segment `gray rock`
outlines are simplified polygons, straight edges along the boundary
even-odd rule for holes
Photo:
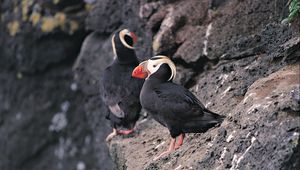
[[[92,30],[96,30],[102,33],[111,33],[117,29],[122,24],[122,20],[123,6],[127,3],[123,0],[100,0],[102,1],[97,1],[97,2],[94,6],[87,19],[87,28]]]
[[[210,11],[201,26],[185,25],[178,26],[177,20],[169,20],[176,22],[164,31],[160,28],[154,39],[160,35],[160,52],[168,52],[177,64],[179,73],[176,82],[192,87],[191,91],[211,110],[227,116],[226,120],[218,127],[213,128],[202,134],[188,134],[182,147],[169,155],[154,162],[152,158],[167,148],[169,143],[169,135],[166,129],[151,119],[145,122],[139,127],[139,131],[130,138],[115,138],[110,144],[110,151],[116,166],[121,169],[229,169],[300,169],[298,158],[299,154],[299,96],[299,45],[298,37],[292,37],[293,33],[289,27],[274,23],[279,16],[272,11],[260,11],[261,7],[267,9],[276,2],[256,2],[265,4],[250,4],[246,1],[234,1],[217,4],[217,11]],[[151,16],[148,23],[150,28],[155,31],[158,23],[163,22],[168,18],[168,11],[160,10]],[[203,56],[203,43],[206,31],[194,31],[198,28],[206,28],[209,22],[213,23],[211,33],[208,37],[207,54]],[[176,7],[176,3],[170,3],[168,8]],[[238,10],[233,11],[232,7],[237,5]],[[249,18],[245,19],[245,10]],[[265,15],[257,20],[259,15]],[[283,6],[277,6],[280,10]],[[242,26],[244,30],[240,30]]]
[[[1,58],[0,67],[1,69],[16,70],[27,73],[32,74],[36,72],[42,72],[49,68],[64,62],[67,63],[71,63],[76,57],[79,51],[82,41],[86,34],[84,27],[84,20],[88,11],[84,10],[84,3],[81,1],[74,1],[72,2],[64,0],[58,2],[58,4],[54,4],[51,0],[45,1],[34,1],[31,3],[27,0],[22,3],[14,3],[11,1],[3,1],[1,8],[2,13],[1,16],[0,32],[1,37],[0,41],[1,47]]]
[[[201,57],[205,56],[204,51],[205,29],[207,28],[201,27],[194,27],[195,29],[192,34],[189,35],[183,43],[177,50],[173,57],[175,59],[179,58],[180,59],[184,60],[184,62],[189,63],[196,62]],[[189,30],[184,30],[184,32],[189,32]]]
[[[94,94],[99,93],[99,78],[102,72],[113,60],[114,54],[113,56],[111,40],[110,36],[104,36],[96,32],[94,32],[87,36],[83,43],[78,57],[73,66],[73,69],[75,73],[74,77],[79,83],[79,85],[86,94]]]
[[[161,7],[163,3],[160,1],[156,2],[153,2],[147,3],[140,7],[139,17],[142,18],[148,18]]]
[[[185,68],[179,65],[177,65],[176,70],[177,74],[176,72],[176,76],[174,80],[173,81],[178,84],[184,85],[188,85],[189,81],[190,80],[191,80],[195,73],[194,74],[193,70]]]
[[[208,40],[208,57],[211,59],[219,58],[233,48],[238,39],[242,37],[250,36],[256,32],[258,32],[268,24],[268,23],[277,22],[284,16],[287,11],[284,7],[286,2],[282,0],[280,1],[264,0],[266,1],[242,1],[237,0],[233,1],[228,1],[214,12],[212,12],[212,26],[211,35]],[[271,31],[274,29],[270,29]],[[269,9],[271,10],[264,10]]]
[[[62,67],[55,70],[47,70],[47,72],[41,75],[26,75],[18,76],[14,73],[10,72],[1,72],[0,77],[1,86],[0,91],[0,113],[2,121],[0,127],[0,148],[1,152],[0,159],[0,169],[20,169],[24,170],[37,169],[43,169],[47,170],[54,169],[73,169],[79,161],[84,162],[87,168],[94,167],[97,160],[93,150],[93,146],[85,142],[85,138],[91,138],[91,140],[95,140],[88,124],[84,120],[88,118],[84,113],[81,104],[84,102],[83,95],[80,91],[75,92],[70,89],[70,85],[73,81],[71,69]],[[61,107],[67,100],[70,104],[68,109],[62,109]],[[56,119],[57,115],[64,115],[63,121]],[[51,130],[55,124],[55,131]],[[61,73],[58,76],[57,72]]]
[[[112,61],[114,56],[112,51],[111,40],[110,36],[104,36],[98,33],[94,32],[87,36],[83,44],[79,55],[73,67],[75,74],[75,79],[84,93],[86,97],[85,101],[82,103],[84,107],[85,113],[88,118],[88,123],[91,129],[93,129],[93,134],[95,138],[93,142],[94,150],[98,160],[97,163],[97,167],[101,167],[101,169],[111,169],[113,165],[109,155],[105,140],[106,137],[112,129],[109,125],[109,122],[104,118],[108,111],[107,107],[104,105],[100,97],[99,84],[100,77],[102,72]]]
[[[157,12],[161,15],[153,15],[153,18],[150,18],[149,28],[153,28],[157,27],[157,22],[161,22],[159,28],[158,32],[154,35],[152,46],[154,54],[158,54],[173,55],[177,48],[179,44],[177,44],[175,40],[177,31],[185,25],[197,25],[204,22],[207,12],[209,5],[209,1],[203,1],[189,0],[188,3],[186,1],[182,1],[178,3],[170,4],[172,5],[167,6],[167,9],[162,8]],[[190,32],[185,33],[191,35],[190,37],[195,36]]]
[[[56,3],[52,0],[38,1],[13,1],[3,0],[0,5],[1,16],[0,23],[0,83],[0,148],[1,152],[0,159],[0,169],[7,170],[58,169],[75,169],[78,164],[89,169],[97,168],[97,158],[90,141],[95,141],[91,128],[86,121],[87,117],[82,106],[84,95],[80,90],[74,91],[70,89],[70,85],[74,83],[71,66],[77,56],[83,40],[86,34],[84,21],[88,11],[84,8],[84,1],[73,1],[61,0]]]
[[[268,77],[259,79],[248,88],[248,90],[243,99],[236,107],[231,115],[234,121],[244,129],[241,134],[237,134],[237,139],[241,135],[245,134],[243,131],[249,131],[251,138],[251,142],[247,144],[247,148],[242,148],[234,153],[232,161],[232,169],[247,169],[251,168],[258,169],[296,169],[300,166],[299,162],[292,162],[296,159],[295,157],[299,152],[299,110],[300,102],[297,98],[293,98],[292,92],[299,89],[299,81],[298,77],[300,77],[299,64],[285,67],[282,69],[268,76]],[[261,155],[256,157],[253,155]],[[287,164],[288,161],[292,164]]]

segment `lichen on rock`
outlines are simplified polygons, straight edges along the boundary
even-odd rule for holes
[[[10,22],[7,24],[7,28],[9,32],[10,36],[15,36],[20,30],[20,26],[19,21],[15,20],[15,21]]]

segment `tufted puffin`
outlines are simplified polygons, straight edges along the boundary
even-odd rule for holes
[[[172,82],[172,80],[176,74],[176,68],[173,62],[167,56],[156,56],[139,64],[132,73],[132,76],[138,78],[146,78],[140,94],[140,101],[143,108],[152,115],[154,119],[164,126],[168,128],[171,136],[171,141],[168,149],[153,160],[156,160],[163,156],[180,147],[183,143],[185,133],[202,133],[219,123],[224,119],[224,116],[219,115],[207,109],[190,91],[183,87]],[[176,144],[176,137],[180,138]]]
[[[135,124],[139,117],[141,109],[142,108],[139,99],[140,91],[142,87],[144,81],[136,79],[131,77],[131,73],[136,66],[138,66],[139,62],[137,58],[133,47],[137,40],[137,38],[135,34],[127,29],[122,30],[118,31],[112,36],[112,46],[114,54],[114,59],[111,65],[110,65],[104,70],[100,84],[101,97],[106,106],[108,107],[109,111],[106,118],[110,120],[111,125],[113,128],[113,132],[107,136],[106,141],[108,141],[118,134],[126,135],[132,133],[134,128]]]

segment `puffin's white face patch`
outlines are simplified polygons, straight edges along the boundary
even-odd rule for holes
[[[130,31],[126,29],[125,29],[121,31],[120,30],[119,37],[121,41],[124,46],[130,49],[134,49],[134,47],[126,43],[125,38],[126,35],[132,38],[130,34]]]
[[[115,45],[114,39],[115,37],[115,35],[113,35],[111,41],[112,41],[112,45],[114,56],[115,59],[117,56]]]
[[[168,57],[164,56],[157,56],[153,57],[147,61],[147,66],[146,64],[147,69],[149,72],[148,78],[151,74],[152,74],[156,72],[160,67],[163,64],[168,64],[171,69],[171,75],[169,79],[167,80],[170,80],[174,78],[175,78],[176,74],[176,67],[175,65]]]

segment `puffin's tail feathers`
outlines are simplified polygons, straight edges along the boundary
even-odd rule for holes
[[[203,133],[207,131],[209,129],[217,125],[220,125],[223,121],[225,117],[225,116],[217,114],[207,109],[205,109],[201,111],[203,111],[203,115],[197,119],[195,119],[192,121],[190,121],[182,125],[183,126],[182,131],[185,133]]]

